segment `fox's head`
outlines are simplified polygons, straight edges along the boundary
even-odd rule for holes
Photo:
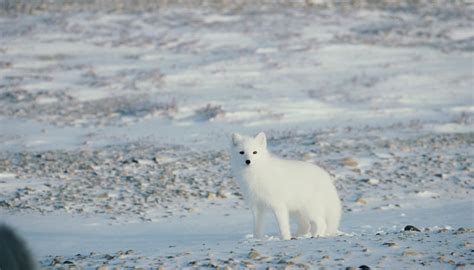
[[[268,155],[266,139],[265,133],[261,132],[255,137],[249,137],[245,136],[235,133],[232,136],[232,144],[231,151],[232,163],[237,166],[251,167],[256,165]]]

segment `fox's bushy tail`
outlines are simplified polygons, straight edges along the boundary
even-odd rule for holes
[[[0,270],[36,270],[36,265],[30,251],[25,243],[16,233],[12,228],[4,224],[0,224]]]

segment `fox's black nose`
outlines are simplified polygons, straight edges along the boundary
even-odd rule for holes
[[[250,160],[246,160],[245,164],[246,163],[248,165],[252,162]]]

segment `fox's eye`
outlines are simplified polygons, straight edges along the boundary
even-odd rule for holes
[[[243,151],[238,152],[242,155],[246,152]]]
[[[257,154],[257,151],[254,151],[253,154]]]

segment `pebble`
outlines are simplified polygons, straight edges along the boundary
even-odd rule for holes
[[[382,244],[385,246],[391,247],[395,247],[398,245],[396,243],[392,242],[386,242]]]
[[[416,227],[412,225],[408,225],[404,227],[404,231],[413,231],[420,232],[420,230]]]
[[[246,268],[250,268],[251,269],[256,268],[255,264],[254,264],[251,262],[247,261],[243,261],[243,263]]]
[[[250,249],[252,250],[248,253],[247,257],[250,259],[256,259],[261,256],[259,252],[254,249]]]
[[[420,253],[413,250],[406,250],[402,252],[402,256],[417,256],[421,255]]]
[[[350,167],[354,167],[358,166],[358,162],[354,159],[350,157],[345,157],[347,158],[343,158],[342,161],[343,164]]]
[[[356,203],[363,205],[366,205],[367,203],[367,202],[364,198],[360,197],[356,199]]]
[[[52,261],[51,260],[50,266],[54,266],[61,263],[62,259],[62,257],[60,256],[55,256]]]
[[[371,185],[376,185],[380,183],[380,180],[373,178],[371,178],[367,180],[367,183]]]
[[[228,197],[228,192],[225,191],[225,189],[221,188],[217,191],[216,195],[219,199],[220,198],[224,199]]]
[[[216,198],[216,194],[212,192],[208,192],[207,198],[210,199],[215,199]]]

